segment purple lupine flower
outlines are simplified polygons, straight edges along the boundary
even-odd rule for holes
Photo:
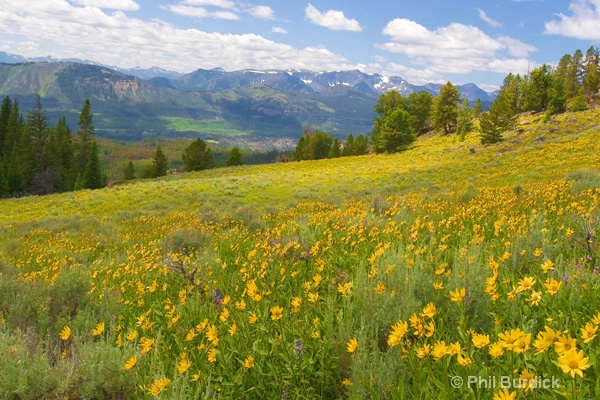
[[[300,339],[296,339],[294,342],[294,351],[296,359],[300,359],[302,355],[303,347],[303,346]]]

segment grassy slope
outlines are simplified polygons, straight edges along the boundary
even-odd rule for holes
[[[187,209],[191,206],[221,210],[228,208],[234,209],[250,205],[269,208],[282,204],[292,205],[307,200],[317,200],[335,202],[352,197],[369,197],[408,193],[415,190],[424,191],[430,195],[444,195],[459,196],[471,186],[478,187],[507,185],[512,186],[547,180],[563,178],[571,171],[600,165],[600,155],[597,138],[600,131],[600,116],[596,110],[576,114],[565,114],[546,124],[540,122],[541,117],[534,116],[523,119],[518,129],[508,133],[503,143],[490,146],[480,146],[476,133],[471,133],[463,143],[454,136],[433,136],[420,138],[413,148],[404,153],[392,155],[370,155],[350,158],[216,169],[197,173],[172,175],[160,180],[139,182],[92,192],[86,191],[49,196],[4,200],[0,202],[0,223],[23,222],[56,217],[107,215],[128,211],[163,212]]]
[[[597,398],[600,367],[595,362],[599,342],[583,337],[584,326],[600,325],[598,249],[582,240],[588,231],[597,236],[596,227],[586,225],[573,213],[598,222],[599,190],[574,190],[563,178],[580,176],[578,189],[598,188],[599,145],[600,115],[596,112],[563,115],[547,125],[530,116],[499,145],[482,147],[474,133],[461,143],[456,137],[424,136],[406,153],[295,163],[241,167],[178,175],[99,190],[0,201],[0,353],[15,355],[1,360],[0,398],[146,398],[153,393],[163,398],[200,398],[220,391],[222,398],[281,398],[286,391],[290,398],[492,398],[498,391],[452,388],[449,376],[523,376],[528,369],[545,377],[557,376],[563,385],[560,394],[547,390],[532,392],[539,399],[572,398]],[[555,364],[561,355],[547,348],[537,355],[539,333],[548,325],[559,333],[563,342],[571,338],[593,361],[577,384]],[[522,341],[523,352],[490,357],[489,348],[510,330],[531,335]],[[460,346],[456,358],[444,348],[439,362],[433,354],[422,359],[418,352],[441,342]],[[490,346],[474,349],[472,340],[479,331],[487,336]],[[228,305],[216,305],[216,288],[227,295]],[[202,319],[218,332],[219,343],[209,337]],[[559,280],[555,295],[546,290],[550,278]],[[457,302],[451,299],[462,287],[467,297]],[[410,317],[410,333],[396,333]],[[274,320],[274,306],[282,306],[282,319]],[[353,338],[359,346],[348,352]],[[296,341],[304,346],[296,356]],[[250,322],[250,312],[259,322]]]

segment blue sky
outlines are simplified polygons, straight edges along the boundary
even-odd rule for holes
[[[542,64],[555,64],[562,55],[600,45],[600,0],[499,0],[495,1],[399,0],[243,0],[2,0],[0,7],[0,51],[31,57],[81,58],[121,67],[157,67],[182,72],[219,67],[229,71],[243,69],[305,69],[314,71],[357,69],[365,72],[400,76],[412,83],[451,81],[456,84],[472,82],[488,89],[498,87],[508,72],[521,73]]]

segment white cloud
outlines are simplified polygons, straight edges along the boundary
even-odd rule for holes
[[[273,33],[284,34],[288,34],[288,31],[282,27],[273,27],[270,32]]]
[[[73,0],[75,3],[87,6],[95,7],[100,8],[121,10],[128,11],[136,11],[140,9],[140,7],[135,1],[131,0]]]
[[[166,69],[187,72],[200,68],[225,67],[230,70],[250,68],[271,69],[281,69],[296,68],[312,70],[335,70],[356,68],[346,58],[323,47],[312,47],[300,48],[270,40],[255,34],[224,34],[191,29],[181,29],[159,20],[147,21],[130,17],[119,11],[107,13],[97,8],[76,6],[65,0],[3,0],[0,16],[0,35],[5,51],[31,57],[52,55],[57,58],[76,58],[91,59],[107,65],[117,65],[125,68],[138,66],[143,67],[159,66]]]
[[[314,24],[328,28],[332,30],[345,30],[358,32],[362,31],[362,28],[357,20],[346,18],[343,11],[329,10],[323,13],[316,9],[312,4],[308,4],[305,10],[306,17]]]
[[[235,2],[228,0],[183,0],[179,3],[194,6],[212,6],[227,9],[235,9],[236,7]]]
[[[500,22],[489,17],[482,9],[478,8],[477,8],[479,16],[479,18],[483,20],[485,22],[490,26],[492,27],[499,28],[503,26]]]
[[[386,25],[381,33],[391,37],[391,41],[386,43],[377,45],[377,48],[393,53],[405,54],[414,64],[423,66],[435,73],[465,74],[478,71],[505,73],[512,72],[525,72],[529,53],[536,50],[534,47],[509,37],[492,38],[476,27],[455,23],[432,30],[408,19],[394,19]],[[522,67],[517,69],[513,68],[516,64]],[[518,57],[516,60],[510,57]]]
[[[175,5],[169,5],[165,6],[165,8],[176,14],[186,16],[197,18],[212,18],[219,19],[236,20],[241,19],[235,13],[228,11],[209,11],[203,7],[190,6],[181,4]]]
[[[275,15],[274,10],[267,6],[256,6],[251,8],[250,7],[249,13],[255,17],[261,19],[267,20],[271,20],[275,18]]]
[[[556,16],[560,19],[550,21],[545,23],[545,33],[565,36],[585,40],[589,40],[600,41],[600,0],[575,0],[570,3],[569,8],[572,14],[568,16],[561,13]]]
[[[514,57],[528,57],[529,53],[533,52],[537,50],[534,46],[529,45],[518,40],[511,38],[507,36],[501,36],[496,40],[504,45],[510,54]]]

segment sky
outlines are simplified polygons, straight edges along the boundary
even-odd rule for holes
[[[562,55],[600,45],[600,0],[416,0],[243,0],[2,0],[0,4],[0,51],[27,57],[81,58],[124,68],[157,66],[164,69],[186,73],[199,69],[223,68],[228,71],[247,69],[301,69],[316,71],[358,70],[390,76],[399,76],[414,84],[451,82],[455,84],[474,83],[487,90],[498,88],[508,73],[524,73],[543,64],[556,64]]]

